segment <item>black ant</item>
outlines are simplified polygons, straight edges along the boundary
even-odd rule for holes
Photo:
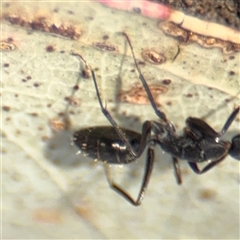
[[[126,33],[122,33],[125,37],[130,47],[133,58],[141,81],[149,98],[151,105],[160,121],[145,121],[142,126],[142,133],[140,134],[131,130],[119,127],[107,109],[103,105],[100,95],[94,71],[87,63],[81,55],[73,53],[82,59],[91,72],[97,96],[102,112],[111,124],[113,126],[99,126],[82,129],[74,133],[73,140],[76,146],[86,153],[92,158],[103,161],[106,170],[109,183],[112,188],[131,203],[136,206],[140,205],[144,197],[147,186],[152,172],[154,160],[154,152],[153,147],[159,144],[161,148],[172,156],[173,165],[178,185],[182,183],[181,174],[178,159],[186,160],[193,171],[198,174],[203,174],[225,159],[229,153],[233,158],[240,160],[240,134],[236,136],[232,139],[232,143],[220,139],[228,129],[240,111],[240,105],[230,114],[221,131],[217,132],[213,129],[204,121],[198,118],[188,117],[186,120],[186,126],[182,135],[177,135],[174,124],[169,121],[164,113],[158,109],[147,83],[142,74],[138,66],[130,39]],[[108,164],[126,164],[134,161],[141,156],[147,146],[147,156],[145,170],[141,187],[136,201],[126,192],[111,180]],[[201,171],[199,168],[198,163],[209,162]]]

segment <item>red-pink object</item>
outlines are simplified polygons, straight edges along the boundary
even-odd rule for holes
[[[171,9],[168,7],[161,4],[150,2],[145,0],[143,1],[121,0],[123,1],[105,0],[95,0],[109,7],[123,10],[130,11],[134,9],[139,9],[143,15],[149,17],[154,18],[158,18],[163,20],[168,19],[171,13]]]

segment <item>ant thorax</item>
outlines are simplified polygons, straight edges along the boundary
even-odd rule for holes
[[[164,141],[164,139],[169,139],[173,137],[175,138],[176,136],[176,130],[174,124],[168,121],[167,122],[160,119],[157,121],[151,121],[151,130],[149,143],[150,142],[152,141],[156,143],[160,143]]]

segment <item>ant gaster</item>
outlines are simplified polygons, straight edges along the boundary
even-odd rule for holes
[[[105,169],[110,187],[124,197],[131,203],[136,206],[140,205],[144,197],[147,186],[152,172],[154,160],[154,152],[153,147],[158,144],[163,150],[171,155],[176,179],[178,184],[182,184],[181,174],[178,159],[187,161],[191,169],[198,174],[203,174],[221,162],[229,154],[234,158],[240,160],[240,134],[236,136],[232,139],[232,143],[220,139],[228,129],[240,111],[240,105],[230,114],[221,131],[217,132],[213,129],[204,121],[198,118],[188,117],[186,120],[186,126],[182,135],[177,135],[174,124],[169,121],[164,113],[158,109],[151,93],[149,87],[138,66],[130,39],[126,33],[122,33],[125,37],[130,47],[131,51],[139,77],[147,94],[153,109],[158,117],[160,121],[145,121],[142,126],[142,134],[127,129],[119,127],[107,109],[103,105],[100,95],[94,71],[87,63],[80,54],[72,53],[82,59],[91,72],[97,96],[102,112],[111,124],[113,126],[99,126],[82,129],[74,133],[73,141],[78,148],[87,154],[92,158],[97,159],[104,162]],[[108,164],[126,164],[136,160],[141,156],[147,146],[147,153],[146,164],[142,184],[136,201],[123,189],[113,182],[111,178]],[[209,162],[201,171],[199,168],[198,163]]]

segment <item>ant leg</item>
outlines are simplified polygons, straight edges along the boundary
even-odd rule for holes
[[[182,184],[181,170],[180,167],[179,162],[177,158],[173,157],[172,160],[174,169],[175,175],[177,182],[177,184],[180,184],[178,185]]]
[[[152,106],[157,116],[165,122],[167,123],[168,121],[165,114],[157,108],[157,106],[152,95],[148,85],[144,77],[141,72],[137,63],[136,59],[131,42],[128,36],[125,32],[122,32],[122,33],[125,37],[130,47],[133,59],[134,59],[135,65],[139,74],[139,77],[147,94]]]
[[[222,136],[228,129],[236,117],[239,112],[240,114],[240,106],[238,106],[231,114],[228,118],[221,131]]]
[[[222,161],[224,160],[227,155],[227,154],[223,156],[223,157],[216,161],[210,163],[201,170],[199,168],[196,162],[188,162],[189,165],[193,171],[197,174],[201,174],[205,173],[211,169]]]
[[[149,121],[145,121],[142,127],[142,131],[140,143],[139,148],[136,152],[131,145],[123,132],[118,126],[117,124],[111,115],[108,111],[103,105],[97,83],[96,79],[95,74],[90,65],[88,65],[84,58],[79,54],[75,53],[71,53],[74,55],[78,56],[86,65],[91,71],[91,73],[95,88],[100,107],[101,107],[102,112],[114,128],[117,133],[122,141],[124,142],[127,148],[131,153],[131,154],[137,158],[141,155],[145,148],[147,144],[148,137],[150,134],[152,127],[154,124],[154,122]]]
[[[149,148],[148,147],[147,158],[145,168],[144,175],[141,187],[138,195],[137,200],[135,200],[124,190],[116,184],[113,181],[111,177],[109,166],[108,164],[105,164],[105,168],[107,179],[111,188],[126,199],[128,201],[135,206],[139,206],[141,203],[145,195],[146,190],[149,182],[153,167],[154,159],[154,153],[153,149]]]

